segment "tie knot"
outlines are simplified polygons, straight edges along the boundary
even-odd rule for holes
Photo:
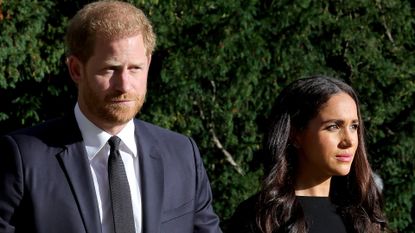
[[[121,142],[121,139],[120,138],[116,136],[112,136],[108,141],[108,143],[110,147],[111,150],[118,150],[120,142]]]

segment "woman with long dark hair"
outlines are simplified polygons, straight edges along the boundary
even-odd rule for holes
[[[264,147],[264,153],[267,159],[264,178],[260,192],[240,205],[226,228],[230,232],[296,233],[317,232],[378,233],[386,230],[386,221],[382,208],[381,194],[377,187],[373,178],[373,174],[368,161],[364,140],[364,129],[357,96],[354,90],[348,85],[340,80],[321,76],[314,76],[308,78],[296,80],[284,89],[277,98],[270,116],[270,129],[265,138]]]

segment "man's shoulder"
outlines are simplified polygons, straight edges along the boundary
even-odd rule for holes
[[[30,127],[19,129],[6,134],[5,136],[11,137],[19,141],[27,142],[27,140],[38,140],[42,141],[46,144],[52,144],[57,143],[61,144],[61,142],[68,140],[72,140],[73,137],[79,138],[80,133],[79,129],[75,120],[68,116],[63,117],[55,118]]]
[[[178,152],[179,151],[184,154],[188,153],[193,154],[193,152],[197,146],[193,139],[189,136],[155,125],[141,120],[135,120],[135,124],[138,137],[141,143],[148,143],[156,145],[160,148],[166,149],[171,152],[174,151]]]
[[[144,128],[153,134],[159,137],[173,137],[184,138],[188,138],[188,137],[182,134],[166,128],[141,120],[137,119],[133,119],[135,124],[139,131],[140,130]]]

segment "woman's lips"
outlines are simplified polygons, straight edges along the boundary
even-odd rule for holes
[[[348,162],[352,161],[353,157],[351,154],[338,154],[337,156],[336,154],[336,159],[339,161],[344,162]]]

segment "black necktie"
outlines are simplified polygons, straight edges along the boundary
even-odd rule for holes
[[[110,189],[110,194],[112,206],[114,226],[115,233],[135,233],[135,227],[133,213],[130,190],[124,166],[119,150],[119,145],[121,140],[118,136],[113,136],[107,141],[110,146],[110,153],[108,163],[108,170]]]

